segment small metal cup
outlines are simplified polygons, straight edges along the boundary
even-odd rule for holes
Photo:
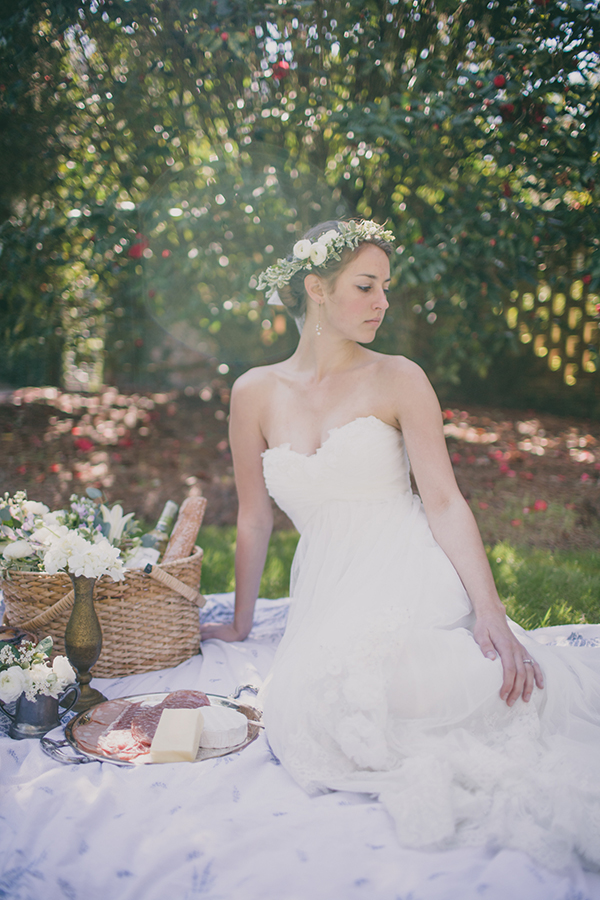
[[[11,721],[9,736],[14,739],[41,738],[49,731],[59,726],[62,718],[75,704],[79,696],[80,690],[79,685],[75,684],[69,686],[56,698],[44,695],[37,695],[34,700],[28,700],[23,692],[17,700],[14,714],[10,712],[0,700],[0,709]],[[59,715],[59,705],[70,693],[74,693],[72,699]]]

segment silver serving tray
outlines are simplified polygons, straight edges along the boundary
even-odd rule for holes
[[[95,753],[83,749],[78,743],[75,731],[78,724],[87,724],[90,711],[85,711],[72,718],[65,726],[65,739],[56,741],[47,737],[41,738],[41,746],[45,753],[55,760],[67,764],[80,764],[92,762],[105,762],[128,767],[152,763],[148,760],[123,760],[113,754],[99,752]],[[200,748],[194,762],[223,756],[240,751],[254,741],[263,727],[259,710],[239,702],[236,698],[211,694],[207,694],[211,705],[229,707],[244,714],[248,720],[248,734],[246,740],[236,745],[223,748],[208,749]],[[142,694],[113,699],[124,699],[143,704],[149,707],[157,705],[172,692]]]

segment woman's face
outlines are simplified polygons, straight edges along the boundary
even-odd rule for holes
[[[330,287],[325,283],[325,300],[321,312],[322,324],[339,331],[345,336],[357,342],[368,343],[373,340],[389,305],[387,294],[390,282],[390,266],[387,254],[379,247],[370,243],[364,243],[358,249]]]

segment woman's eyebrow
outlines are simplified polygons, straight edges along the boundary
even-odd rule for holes
[[[369,278],[373,280],[377,280],[377,276],[375,275],[370,274],[366,273],[357,273],[357,277],[365,277]],[[391,276],[384,280],[384,283],[390,281],[391,281]]]

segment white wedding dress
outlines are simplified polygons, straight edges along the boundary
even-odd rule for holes
[[[529,704],[519,700],[511,709],[498,697],[503,675],[500,661],[486,659],[472,636],[473,616],[470,601],[452,564],[432,536],[421,502],[411,491],[408,459],[399,431],[371,415],[332,430],[323,446],[313,455],[300,454],[284,444],[263,453],[264,475],[269,492],[293,521],[301,535],[293,565],[289,622],[261,695],[268,740],[286,769],[306,791],[347,790],[376,794],[394,819],[401,845],[435,850],[470,845],[521,849],[551,869],[566,866],[575,854],[593,866],[600,866],[600,648],[548,647],[512,622],[511,627],[545,672],[545,690],[536,689]]]

